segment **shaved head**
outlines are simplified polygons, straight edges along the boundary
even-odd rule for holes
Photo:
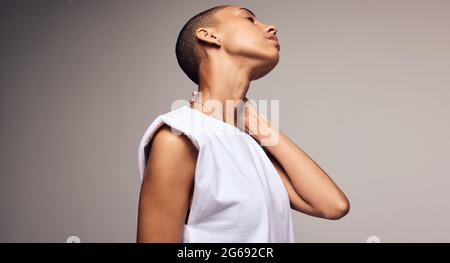
[[[199,84],[199,78],[198,73],[201,60],[201,57],[198,51],[197,46],[196,30],[201,27],[210,27],[215,25],[220,21],[213,15],[218,11],[229,6],[230,5],[220,5],[209,9],[202,12],[194,16],[188,20],[179,33],[176,44],[176,48],[175,48],[177,60],[179,65],[183,71],[194,83]]]

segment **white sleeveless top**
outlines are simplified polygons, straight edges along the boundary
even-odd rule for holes
[[[245,132],[239,128],[185,105],[177,109],[158,116],[147,129],[142,138],[138,149],[139,173],[140,182],[142,182],[149,148],[149,143],[158,128],[164,123],[172,127],[172,131],[185,134],[192,142],[198,150],[198,156],[195,170],[194,189],[189,217],[184,230],[183,243],[214,242],[265,242],[295,242],[289,197],[279,174],[258,142]]]

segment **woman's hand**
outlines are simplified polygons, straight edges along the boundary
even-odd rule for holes
[[[276,133],[273,126],[271,122],[256,109],[254,105],[253,106],[246,96],[244,99],[244,105],[242,111],[240,115],[243,119],[241,123],[244,125],[244,129],[247,133],[255,138],[260,144],[265,145],[273,145],[277,141],[275,137]]]

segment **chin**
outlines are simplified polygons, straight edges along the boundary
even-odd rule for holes
[[[263,62],[256,68],[255,69],[252,79],[252,80],[256,80],[268,74],[271,70],[275,68],[279,61],[279,54],[277,49],[276,53],[269,54]]]

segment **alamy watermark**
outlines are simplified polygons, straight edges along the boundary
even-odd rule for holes
[[[260,100],[256,101],[251,99],[239,100],[226,100],[224,104],[221,100],[208,100],[204,102],[201,99],[201,92],[198,92],[193,99],[189,101],[182,99],[174,101],[171,106],[172,111],[184,106],[191,107],[192,109],[188,122],[195,132],[206,133],[213,132],[220,135],[241,135],[245,132],[257,138],[261,146],[271,146],[277,144],[279,139],[279,100]],[[172,126],[172,132],[178,135],[183,132]],[[205,118],[213,118],[216,120],[212,122],[205,121]],[[200,114],[203,118],[198,118],[193,115]],[[192,104],[196,104],[197,109],[193,109]],[[223,123],[223,125],[216,125],[218,121]]]

